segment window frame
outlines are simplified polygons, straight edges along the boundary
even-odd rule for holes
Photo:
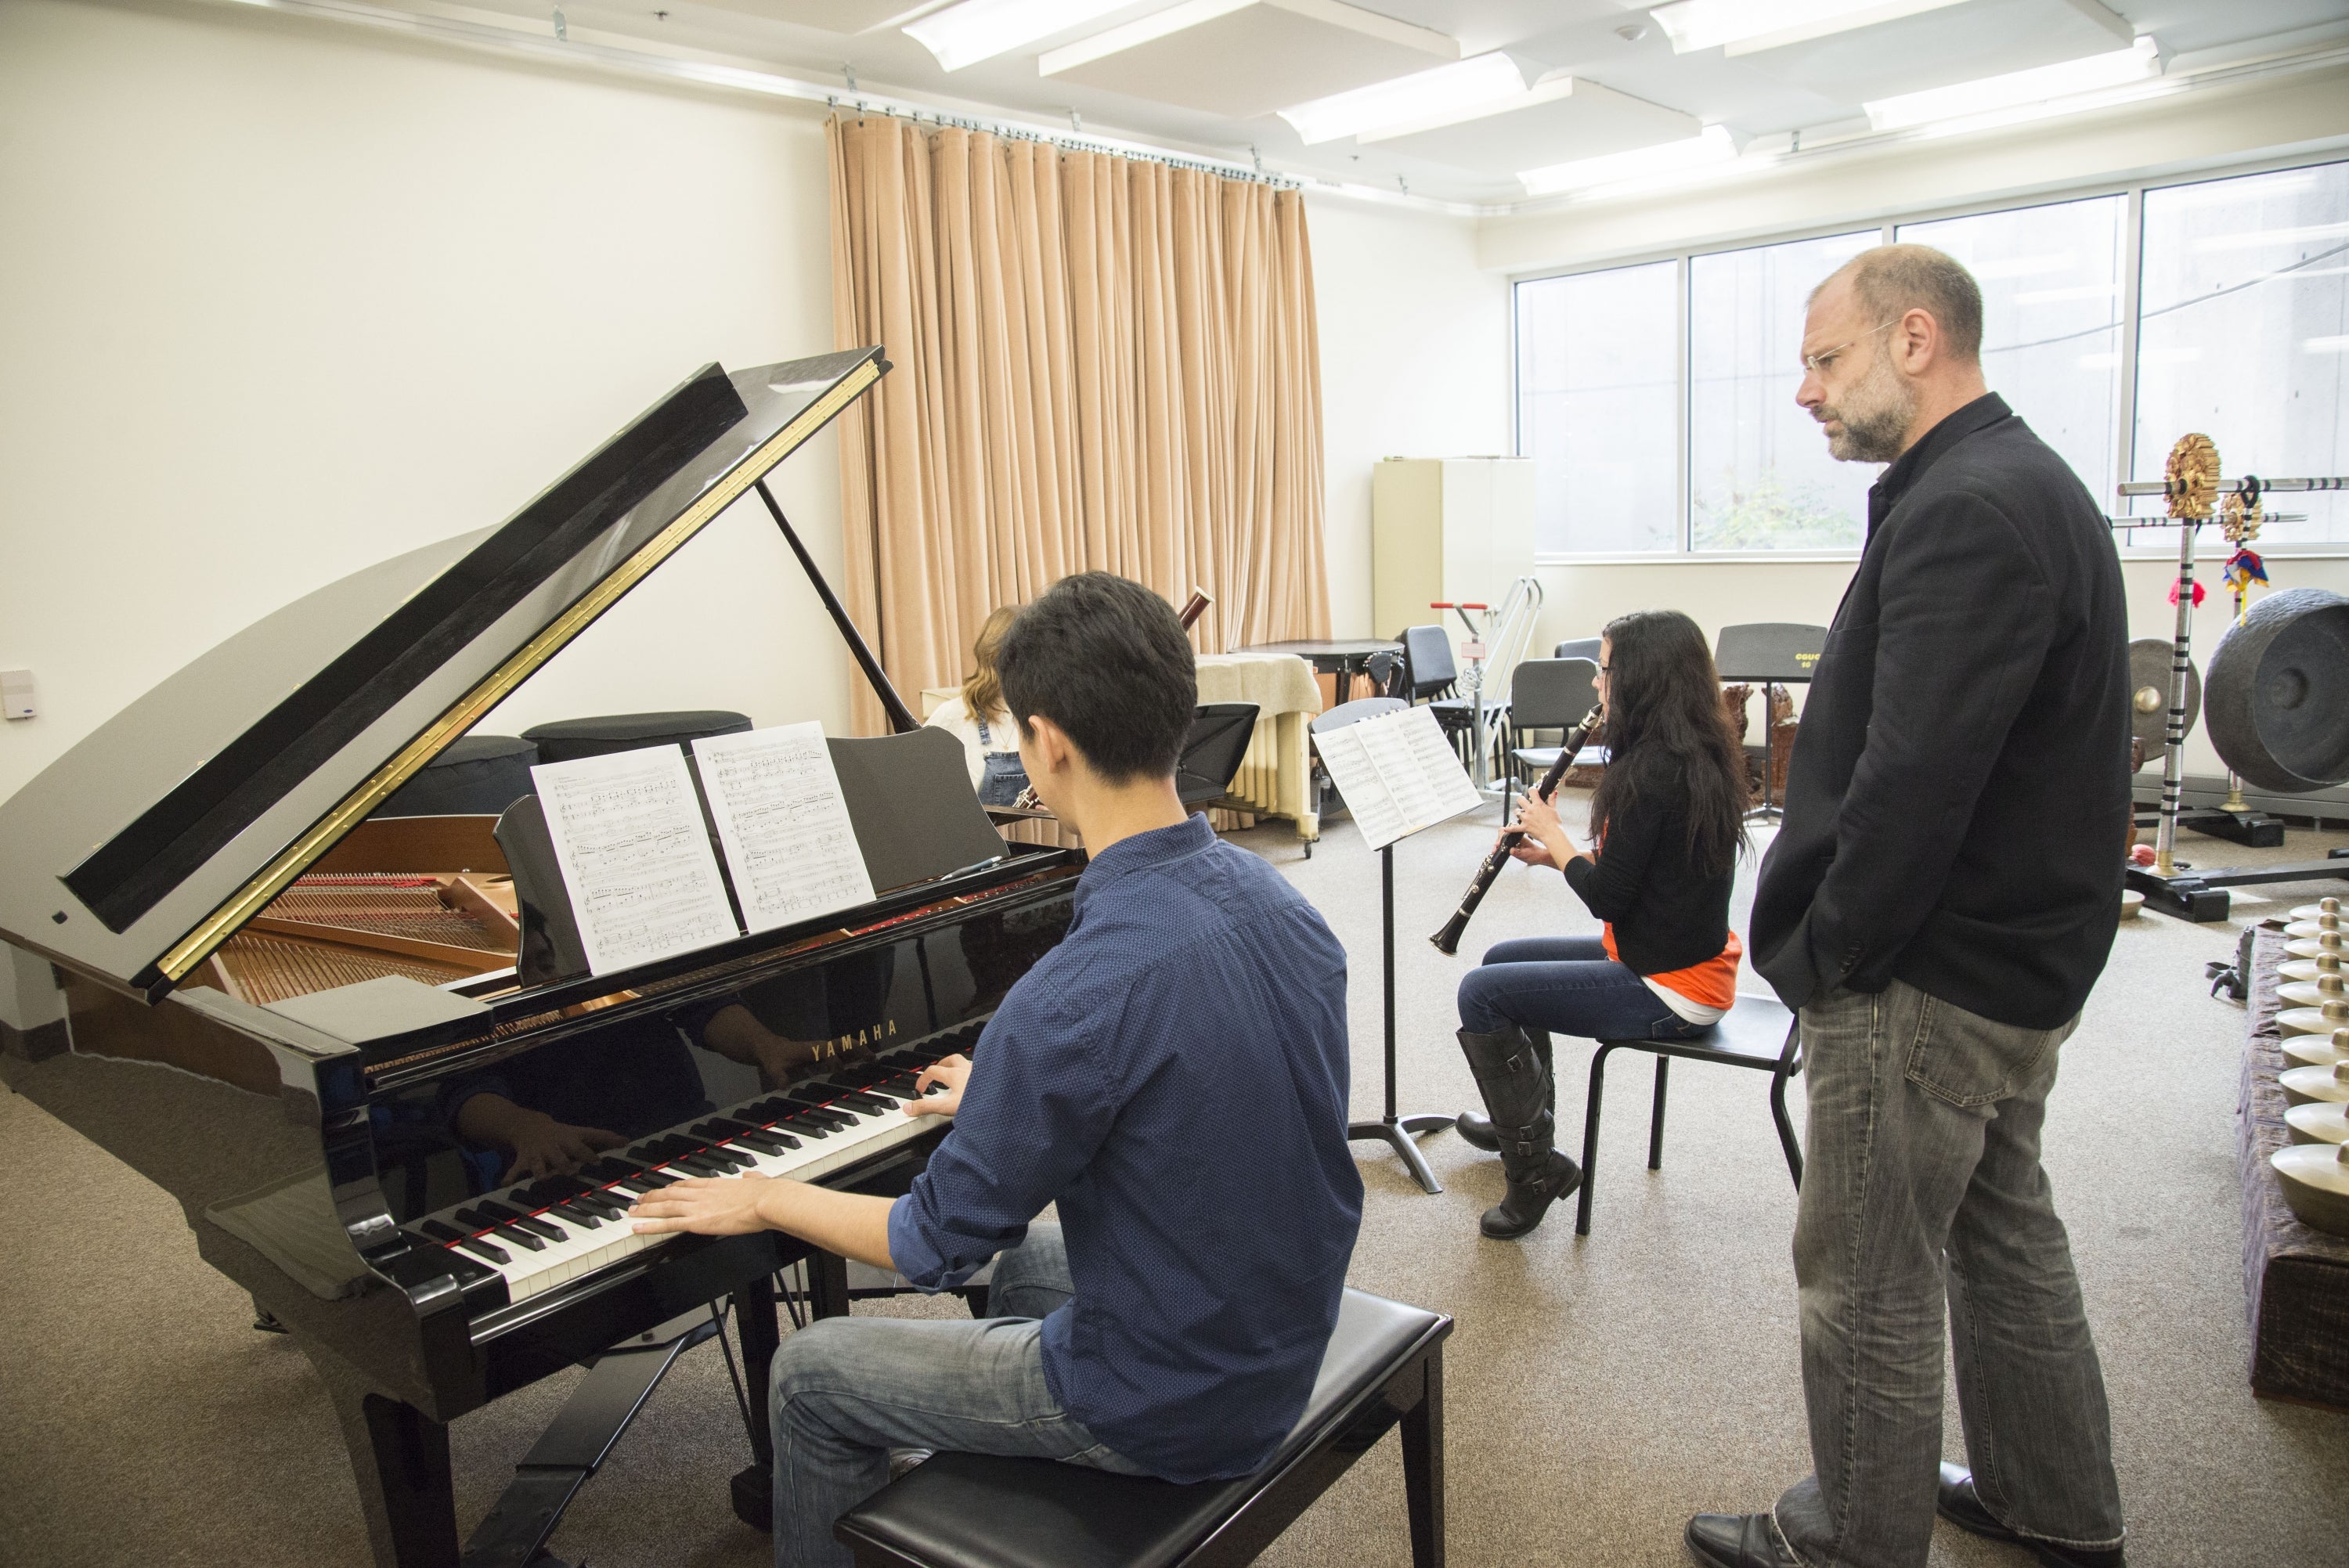
[[[1536,566],[1578,564],[1739,564],[1856,562],[1859,550],[1692,550],[1692,502],[1691,263],[1696,258],[1864,232],[1870,223],[1846,220],[1706,242],[1632,252],[1592,261],[1508,273],[1508,397],[1511,454],[1526,457],[1520,379],[1518,287],[1522,284],[1670,261],[1676,263],[1675,355],[1680,387],[1676,407],[1678,514],[1673,550],[1609,552],[1535,551]],[[2253,175],[2349,163],[2349,158],[2336,150],[2213,163],[2162,176],[2085,182],[2015,196],[1900,208],[1883,214],[1875,224],[1880,243],[1890,243],[1899,225],[2040,208],[2101,197],[2124,197],[2119,387],[2116,405],[2115,473],[2125,477],[2134,474],[2145,192]],[[2116,543],[2123,561],[2176,560],[2176,539],[2158,518],[2148,517],[2147,530],[2116,530]],[[2349,540],[2318,543],[2263,542],[2261,554],[2280,559],[2349,559]],[[2118,495],[2098,499],[2108,510],[2120,504]]]

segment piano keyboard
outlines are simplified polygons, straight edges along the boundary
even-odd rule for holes
[[[488,1271],[504,1279],[510,1302],[517,1303],[667,1243],[680,1233],[636,1233],[626,1212],[634,1199],[683,1178],[754,1174],[812,1181],[898,1147],[947,1124],[942,1119],[905,1115],[919,1071],[945,1056],[969,1051],[984,1025],[982,1018],[864,1061],[835,1063],[824,1078],[753,1099],[590,1161],[577,1175],[540,1179],[461,1202],[403,1227],[413,1240],[440,1246],[471,1264],[451,1270],[463,1281]]]

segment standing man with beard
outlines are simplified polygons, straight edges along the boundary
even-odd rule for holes
[[[2101,511],[2063,460],[1986,388],[1980,366],[1982,298],[1963,266],[1928,247],[1898,244],[1864,252],[1811,295],[1798,399],[1823,425],[1835,458],[1890,464],[1870,491],[1866,549],[1816,667],[1790,769],[1784,822],[1760,872],[1751,931],[1754,966],[1801,1016],[1809,1109],[1795,1250],[1813,1471],[1764,1514],[1695,1516],[1686,1532],[1692,1553],[1713,1568],[1923,1568],[1936,1511],[1973,1533],[2020,1542],[2053,1568],[2120,1568],[2123,1529],[2104,1386],[2067,1242],[2039,1155],[2058,1052],[2108,954],[2119,913],[2121,818],[2129,810],[2125,605],[2116,552]],[[1940,1460],[1945,1302],[1970,1471]]]

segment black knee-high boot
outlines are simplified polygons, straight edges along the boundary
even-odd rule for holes
[[[1464,1111],[1455,1118],[1455,1130],[1465,1143],[1488,1152],[1498,1152],[1499,1141],[1491,1119],[1474,1111]],[[1531,1038],[1541,1059],[1549,1084],[1545,1106],[1555,1115],[1556,1088],[1551,1037],[1546,1030],[1525,1029],[1524,1033]]]
[[[1537,1227],[1551,1202],[1575,1190],[1582,1178],[1578,1163],[1553,1148],[1554,1118],[1549,1107],[1551,1078],[1546,1055],[1528,1034],[1513,1025],[1495,1034],[1460,1030],[1457,1035],[1489,1113],[1506,1181],[1505,1199],[1484,1213],[1479,1225],[1485,1235],[1501,1240],[1521,1236]]]

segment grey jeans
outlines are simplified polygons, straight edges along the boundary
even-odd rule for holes
[[[776,1470],[772,1501],[776,1568],[850,1568],[852,1554],[832,1537],[833,1521],[888,1482],[891,1448],[929,1449],[1055,1459],[1128,1474],[1146,1473],[1101,1443],[1053,1398],[1041,1369],[1040,1319],[1072,1295],[1064,1243],[1057,1225],[1035,1225],[1020,1246],[998,1256],[988,1292],[991,1316],[977,1321],[839,1317],[823,1319],[788,1336],[773,1357],[771,1372],[771,1419]]]
[[[1835,990],[1801,1010],[1808,1115],[1794,1254],[1799,1297],[1803,1373],[1815,1472],[1779,1499],[1775,1519],[1788,1545],[1814,1568],[1921,1568],[1927,1560],[1942,1435],[1945,1298],[1967,1454],[1985,1508],[2020,1533],[2070,1546],[2111,1550],[2124,1535],[2105,1389],[2071,1254],[2039,1157],[2046,1097],[2055,1079],[2058,1048],[2078,1022],[2043,1031],[1996,1024],[1897,981],[1880,995]]]

